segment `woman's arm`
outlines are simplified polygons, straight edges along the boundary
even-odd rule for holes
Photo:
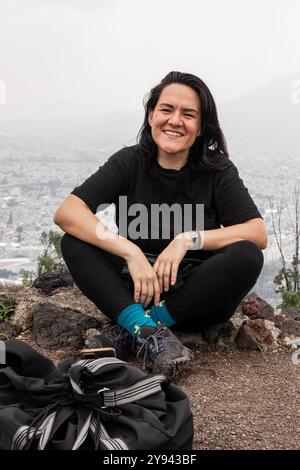
[[[232,243],[243,240],[249,240],[255,243],[261,249],[267,248],[267,234],[263,220],[260,218],[255,218],[244,223],[211,230],[200,231],[204,241],[201,250],[215,250]],[[156,272],[161,289],[168,291],[170,281],[173,286],[176,281],[179,266],[187,251],[193,247],[193,241],[190,232],[184,232],[176,236],[163,251],[158,257],[153,267]]]
[[[127,263],[129,271],[134,283],[134,300],[147,306],[154,295],[154,304],[158,306],[160,298],[160,288],[155,271],[139,247],[125,238],[113,232],[98,219],[84,202],[76,196],[71,194],[65,200],[57,210],[54,217],[54,221],[61,229],[77,238],[94,245],[108,252],[123,258]]]
[[[106,251],[121,257],[126,261],[140,251],[139,247],[130,241],[123,237],[110,231],[93,213],[87,205],[77,196],[70,194],[58,208],[54,216],[54,221],[61,229],[77,238],[101,248]]]
[[[242,240],[249,240],[255,243],[262,250],[267,248],[268,242],[267,230],[263,221],[261,218],[255,218],[243,223],[216,229],[201,231],[201,234],[204,238],[204,242],[202,250],[215,250],[234,242]]]

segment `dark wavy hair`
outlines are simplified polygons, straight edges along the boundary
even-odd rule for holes
[[[229,158],[226,141],[219,124],[216,106],[212,94],[204,82],[199,78],[192,74],[175,71],[171,71],[164,77],[158,85],[151,89],[150,93],[145,96],[143,102],[145,113],[144,121],[137,136],[137,142],[148,155],[152,158],[156,158],[157,152],[157,146],[152,137],[151,131],[151,127],[148,122],[148,115],[149,111],[154,109],[164,88],[168,85],[175,83],[183,84],[192,88],[199,96],[201,107],[201,135],[197,137],[189,153],[189,159],[191,159],[194,170],[217,171],[224,167],[224,158],[215,158],[221,154]]]

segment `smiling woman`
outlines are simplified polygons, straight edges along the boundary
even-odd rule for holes
[[[182,160],[183,163],[188,159],[194,166],[194,170],[201,169],[202,171],[219,169],[224,167],[224,160],[216,160],[213,150],[218,150],[217,154],[222,154],[228,158],[227,145],[219,123],[216,106],[212,95],[206,84],[198,76],[176,72],[170,72],[157,86],[152,89],[145,103],[145,117],[144,122],[139,132],[139,144],[156,159],[157,157],[156,150],[161,157],[167,161],[166,165],[173,165],[178,169]],[[176,147],[170,148],[170,152],[164,150],[165,143],[161,147],[160,132],[171,131],[180,133],[182,149],[183,151],[176,157]],[[174,159],[168,158],[169,153],[173,154]],[[174,165],[177,158],[179,163]],[[166,137],[169,132],[165,132]]]
[[[260,213],[229,157],[225,140],[219,124],[215,102],[206,84],[196,75],[171,71],[149,94],[144,103],[145,109],[144,122],[139,132],[137,145],[123,148],[110,157],[98,170],[72,192],[56,211],[54,220],[66,233],[62,238],[61,247],[63,256],[77,286],[100,310],[117,323],[103,332],[95,341],[100,345],[113,345],[122,360],[144,352],[146,368],[155,373],[161,373],[171,378],[178,374],[186,362],[191,359],[191,351],[182,345],[169,328],[175,324],[203,328],[229,319],[242,299],[255,284],[263,265],[262,251],[267,245],[266,230]],[[112,203],[116,204],[116,222],[120,234],[113,234],[95,215],[98,208]],[[154,209],[158,206],[168,217],[168,231]],[[188,259],[192,267],[183,282],[177,282]],[[128,284],[121,276],[125,263],[132,282]],[[138,206],[148,213],[142,217],[132,222]],[[181,217],[181,229],[171,213],[175,206]],[[200,204],[203,208],[204,220],[202,224],[195,211]],[[141,236],[135,237],[127,229],[133,226]],[[126,196],[126,204],[120,205]],[[185,221],[190,221],[188,230]],[[125,228],[123,221],[127,213]]]

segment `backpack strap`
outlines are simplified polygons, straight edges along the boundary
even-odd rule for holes
[[[88,415],[82,427],[78,433],[76,440],[72,448],[72,450],[76,450],[79,449],[86,439],[91,425],[91,421],[93,412],[91,411]]]
[[[72,368],[76,366],[86,367],[93,375],[102,368],[108,365],[119,363],[128,364],[115,358],[99,358],[94,360],[87,360],[79,361],[72,365],[69,371],[69,376],[75,398],[80,401],[86,403],[95,404],[103,408],[118,406],[134,402],[142,399],[161,391],[161,384],[167,382],[167,378],[163,375],[146,376],[139,379],[131,385],[119,389],[111,390],[107,387],[100,388],[95,394],[85,394],[79,385],[72,375]]]
[[[161,391],[161,384],[166,382],[166,377],[162,375],[158,375],[151,377],[147,377],[139,380],[134,384],[127,387],[116,390],[103,390],[103,407],[110,407],[122,405],[134,402],[142,399]]]
[[[123,439],[116,437],[111,437],[108,432],[103,423],[96,417],[94,412],[92,417],[90,427],[90,431],[96,441],[97,437],[96,434],[97,426],[99,426],[98,441],[108,450],[129,450],[129,449],[126,443]],[[97,446],[97,442],[96,443]]]

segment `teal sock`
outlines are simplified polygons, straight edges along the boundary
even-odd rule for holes
[[[132,336],[136,337],[140,335],[142,327],[146,326],[154,328],[157,328],[157,324],[153,321],[150,315],[144,310],[143,306],[139,303],[133,303],[128,306],[124,309],[122,311],[119,316],[117,321],[119,325],[120,325],[131,333]]]
[[[177,323],[176,322],[169,312],[165,304],[164,300],[160,302],[158,306],[152,306],[151,309],[146,311],[151,315],[152,320],[157,323],[158,327],[162,324],[166,325],[168,327],[173,325]]]

